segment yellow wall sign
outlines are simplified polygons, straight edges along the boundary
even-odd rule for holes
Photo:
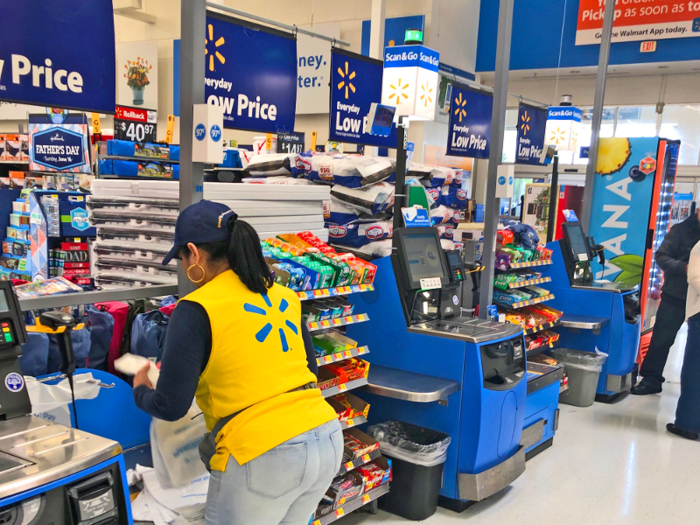
[[[91,118],[93,130],[93,135],[100,135],[101,133],[101,124],[100,117],[99,113],[93,113],[95,112],[91,113]]]

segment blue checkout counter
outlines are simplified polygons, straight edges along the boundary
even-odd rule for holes
[[[349,326],[347,335],[368,345],[371,353],[366,357],[371,363],[366,399],[371,404],[370,423],[395,419],[447,433],[452,439],[444,469],[441,503],[449,508],[461,510],[500,491],[520,476],[525,469],[525,448],[520,445],[526,413],[527,382],[524,337],[521,328],[514,325],[461,317],[459,290],[464,273],[464,267],[452,262],[455,254],[443,252],[435,228],[402,228],[394,231],[397,250],[393,256],[379,260],[374,291],[351,296],[357,310],[368,313],[371,322]]]
[[[21,344],[26,342],[27,335],[17,299],[10,282],[0,280],[0,323],[4,336],[0,346],[0,375],[4,380],[0,387],[0,523],[10,525],[95,525],[100,524],[129,525],[133,523],[129,501],[125,465],[120,444],[113,440],[31,416],[31,405],[18,360],[21,354]],[[42,314],[41,321],[46,321],[45,328],[59,335],[59,350],[71,356],[70,331],[76,322],[71,316],[55,313],[52,317]],[[65,372],[72,375],[74,364],[72,360]]]
[[[593,240],[583,235],[579,222],[563,224],[564,238],[547,245],[553,250],[552,265],[543,268],[543,277],[551,277],[552,282],[540,286],[549,290],[556,297],[547,304],[566,313],[561,319],[560,347],[591,352],[598,350],[608,355],[598,382],[596,401],[613,402],[628,392],[634,383],[634,372],[641,331],[641,320],[638,287],[623,286],[616,283],[594,281],[590,267],[593,262]]]

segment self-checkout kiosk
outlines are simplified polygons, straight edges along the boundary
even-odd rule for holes
[[[547,244],[553,250],[552,263],[542,274],[552,278],[552,282],[541,286],[550,290],[556,298],[547,304],[566,312],[561,321],[560,347],[592,352],[597,349],[608,355],[599,380],[596,400],[601,401],[612,401],[630,390],[633,383],[633,373],[640,337],[640,308],[638,286],[631,287],[618,283],[595,280],[591,265],[596,264],[604,265],[603,247],[595,244],[592,238],[585,235],[579,222],[567,222],[562,225],[563,239]]]
[[[0,523],[10,525],[43,525],[58,524],[83,525],[125,525],[133,523],[130,506],[127,501],[128,489],[121,446],[116,442],[32,416],[27,388],[18,363],[22,344],[28,340],[19,305],[10,282],[0,281],[0,353]],[[70,316],[54,313],[42,318],[44,331],[59,334],[59,346],[70,343],[70,331],[75,325],[75,320]],[[72,347],[60,349],[72,357]]]
[[[523,332],[518,326],[461,316],[461,285],[465,276],[463,264],[457,254],[443,251],[435,228],[401,228],[394,231],[395,253],[376,262],[378,267],[374,291],[351,297],[360,310],[369,313],[370,322],[347,327],[349,336],[367,342],[371,352],[367,357],[371,364],[367,399],[371,402],[370,423],[395,419],[448,433],[452,439],[445,464],[441,503],[455,510],[463,510],[469,503],[484,499],[500,491],[520,476],[525,468],[525,455],[520,443],[526,400],[526,361]]]

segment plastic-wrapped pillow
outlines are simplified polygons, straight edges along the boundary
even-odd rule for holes
[[[387,179],[395,170],[395,162],[391,159],[384,157],[378,157],[336,154],[337,155],[313,155],[310,160],[311,167],[308,173],[309,180],[325,183],[331,183],[351,188],[365,187]]]
[[[393,206],[395,189],[393,185],[385,182],[380,182],[365,188],[348,188],[341,185],[334,185],[331,189],[331,195],[340,201],[362,213],[370,215],[375,215],[386,211]]]
[[[270,154],[268,155],[254,155],[250,160],[245,169],[252,177],[287,176],[300,176],[306,172],[305,168],[306,164],[302,161],[299,155],[279,154]]]

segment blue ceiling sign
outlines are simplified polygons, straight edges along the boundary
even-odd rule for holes
[[[489,158],[491,123],[493,105],[493,98],[491,94],[475,90],[455,83],[452,88],[448,134],[447,155],[476,158]]]

